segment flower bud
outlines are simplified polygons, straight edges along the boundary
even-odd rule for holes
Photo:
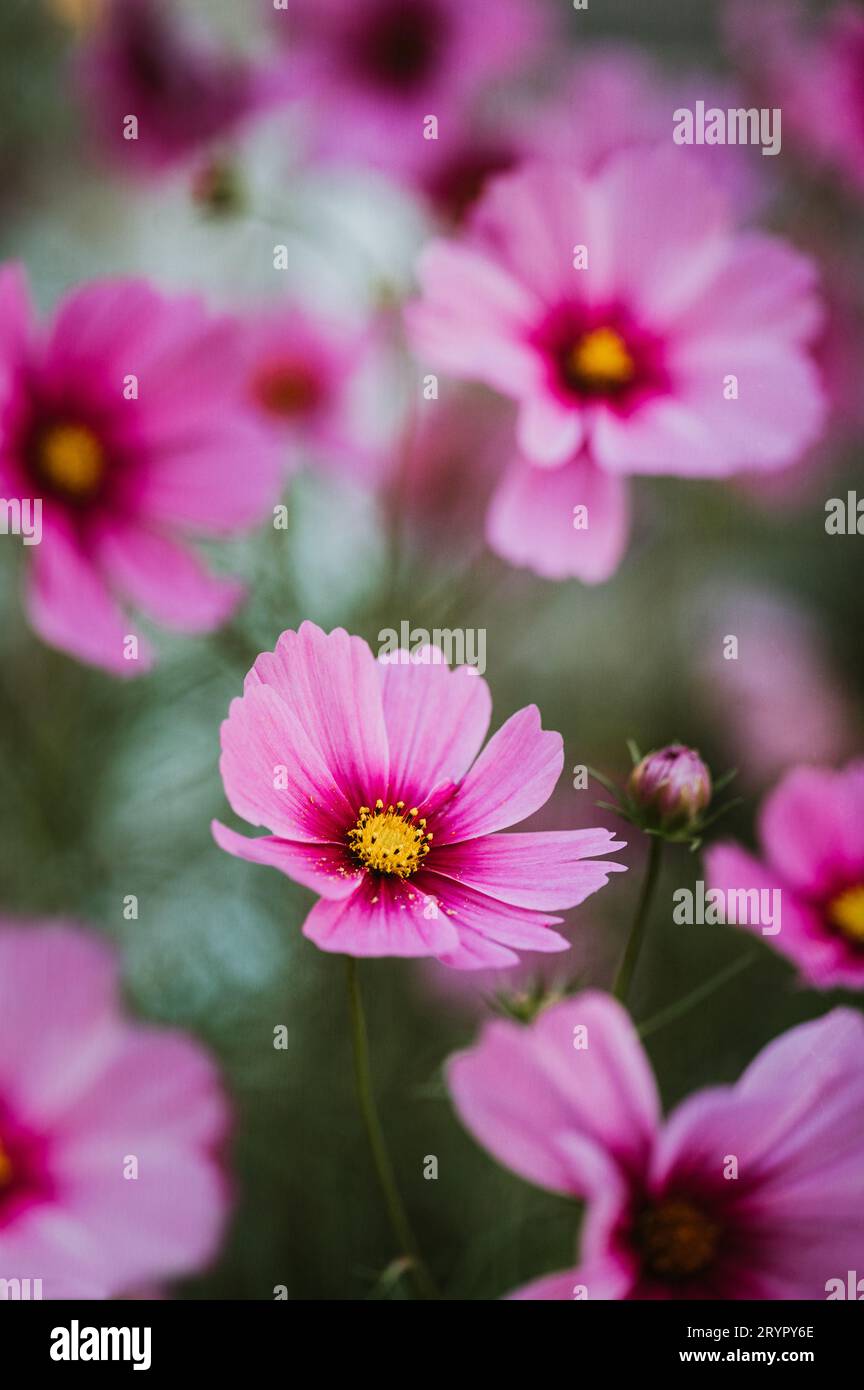
[[[628,782],[628,792],[637,808],[646,815],[647,823],[653,828],[668,833],[684,832],[696,828],[701,815],[710,803],[712,792],[711,776],[707,767],[695,751],[683,745],[674,744],[648,754],[633,769]]]

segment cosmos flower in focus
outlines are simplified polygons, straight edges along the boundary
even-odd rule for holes
[[[593,179],[540,161],[493,181],[459,239],[433,241],[420,258],[421,299],[409,308],[409,325],[420,359],[462,378],[481,381],[518,402],[517,454],[492,501],[487,523],[488,540],[500,555],[552,579],[573,575],[595,583],[614,573],[627,542],[629,474],[724,477],[746,469],[777,470],[797,458],[818,435],[824,412],[822,390],[807,348],[820,323],[813,264],[778,239],[758,232],[736,233],[727,199],[685,150],[659,148],[625,152],[607,161]]]
[[[161,0],[110,0],[82,49],[77,74],[85,110],[106,153],[129,173],[157,173],[189,161],[233,134],[245,122],[273,104],[279,93],[271,74],[252,65],[243,57],[222,51],[178,19],[175,8]],[[130,115],[137,119],[136,139],[125,133]]]
[[[788,772],[763,804],[759,821],[762,860],[732,843],[717,844],[706,853],[705,880],[710,889],[779,890],[781,907],[780,932],[767,938],[770,944],[793,961],[808,984],[821,990],[841,986],[857,989],[864,987],[864,762],[856,760],[841,770],[803,766]]]
[[[159,624],[186,632],[207,631],[222,623],[244,594],[237,580],[210,575],[186,542],[186,534],[228,534],[260,524],[279,494],[281,468],[278,447],[241,399],[242,359],[231,320],[211,317],[196,298],[167,298],[139,279],[94,282],[72,291],[60,305],[47,331],[35,328],[22,270],[10,265],[0,270],[0,496],[42,500],[42,540],[28,550],[27,608],[32,625],[46,642],[117,675],[136,676],[151,664],[147,644],[138,636],[137,656],[129,659],[130,622],[121,604],[138,609]]]
[[[437,119],[440,140],[450,141],[482,86],[523,71],[543,50],[548,33],[545,11],[531,0],[496,0],[492,3],[465,3],[461,0],[292,0],[274,15],[285,43],[284,78],[287,90],[307,102],[311,144],[317,156],[347,163],[360,163],[403,174],[422,168],[426,150],[436,142],[424,138],[424,123],[430,115]]]
[[[274,833],[252,840],[214,821],[216,843],[235,856],[274,867],[321,896],[304,923],[304,934],[324,950],[356,956],[434,957],[461,970],[516,964],[519,950],[560,951],[570,944],[552,928],[562,919],[548,914],[577,905],[625,866],[591,857],[623,848],[607,829],[498,835],[536,812],[549,798],[564,766],[561,735],[543,730],[534,705],[516,712],[480,751],[491,719],[491,696],[483,677],[463,666],[452,671],[431,646],[410,662],[407,651],[376,661],[365,641],[338,629],[328,635],[309,622],[282,635],[274,652],[260,655],[222,728],[221,771],[228,799],[237,815]]]
[[[41,1278],[43,1299],[106,1299],[198,1270],[215,1256],[229,1205],[228,1184],[214,1155],[227,1130],[228,1113],[214,1066],[197,1043],[176,1032],[127,1021],[121,1013],[117,964],[112,950],[97,937],[71,925],[56,923],[17,925],[0,926],[0,1279],[31,1280]]]
[[[529,1026],[502,1021],[488,1023],[476,1045],[453,1058],[448,1068],[449,1085],[458,1114],[471,1133],[500,1163],[534,1184],[587,1202],[578,1267],[539,1279],[510,1296],[526,1300],[709,1299],[823,1299],[827,1280],[856,1267],[864,1239],[864,1081],[861,1066],[864,1020],[853,1010],[837,1009],[820,1020],[796,1027],[767,1045],[736,1084],[696,1092],[663,1121],[655,1079],[630,1017],[612,997],[591,991],[547,1009]]]

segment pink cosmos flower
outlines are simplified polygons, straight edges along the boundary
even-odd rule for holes
[[[619,154],[590,179],[563,166],[535,163],[492,182],[460,239],[432,242],[419,262],[423,298],[409,309],[409,324],[422,359],[464,378],[480,380],[519,402],[516,457],[491,504],[486,535],[499,554],[553,579],[573,575],[595,583],[614,572],[626,543],[628,524],[626,474],[724,477],[745,468],[776,469],[794,460],[816,436],[823,418],[822,391],[806,348],[819,320],[812,264],[773,236],[734,232],[726,198],[687,152],[673,147]],[[737,397],[728,397],[728,378],[737,377]]]
[[[840,3],[815,21],[797,0],[761,0],[757,8],[743,0],[734,0],[724,13],[729,44],[759,103],[782,109],[783,134],[803,158],[828,169],[864,193],[864,15],[856,4]]]
[[[373,327],[332,322],[292,304],[268,314],[252,317],[238,328],[245,345],[246,396],[262,425],[290,444],[294,452],[313,455],[317,463],[338,465],[355,475],[377,476],[380,447],[364,417],[363,378],[374,359],[377,338]]]
[[[377,662],[365,641],[338,629],[328,635],[309,622],[280,636],[275,652],[260,655],[222,727],[221,771],[228,799],[237,815],[274,833],[252,840],[214,821],[213,832],[219,846],[238,857],[276,868],[320,895],[302,930],[320,949],[357,956],[435,957],[460,970],[516,964],[519,950],[559,951],[570,944],[551,928],[562,920],[548,913],[578,905],[624,865],[589,858],[623,848],[607,829],[502,835],[496,832],[524,820],[548,800],[563,767],[561,735],[543,730],[534,705],[515,713],[480,751],[490,721],[491,699],[486,681],[466,667],[450,670],[437,648],[426,647],[413,662],[404,651]]]
[[[137,660],[125,656],[130,626],[119,601],[140,609],[156,622],[187,632],[208,631],[225,619],[243,596],[237,581],[210,575],[183,541],[184,532],[228,534],[259,523],[278,494],[281,467],[278,448],[241,401],[242,359],[231,321],[211,318],[197,299],[167,299],[142,280],[95,281],[68,294],[46,332],[32,328],[25,279],[18,266],[0,268],[0,496],[42,500],[42,541],[31,549],[27,602],[31,622],[44,641],[117,675],[137,675],[150,664],[149,649],[140,637]]]
[[[83,48],[77,73],[83,101],[103,148],[125,171],[137,174],[159,173],[185,163],[229,135],[274,101],[278,90],[271,75],[253,67],[245,58],[222,51],[178,19],[176,9],[162,0],[112,0]],[[137,131],[132,139],[126,131],[129,116],[137,118]]]
[[[809,985],[822,989],[843,986],[864,989],[864,761],[853,761],[840,771],[819,767],[796,767],[785,776],[762,806],[759,827],[764,859],[758,859],[732,843],[717,844],[706,854],[706,883],[711,889],[780,890],[780,932],[765,939],[794,962]]]
[[[530,1027],[497,1020],[487,1025],[478,1044],[451,1060],[448,1079],[457,1111],[469,1131],[496,1159],[531,1183],[587,1201],[579,1267],[538,1279],[511,1296],[527,1300],[614,1299],[824,1299],[826,1281],[856,1266],[864,1241],[864,1084],[860,1062],[864,1022],[856,1012],[839,1008],[822,1019],[795,1028],[768,1045],[733,1086],[719,1086],[694,1094],[663,1121],[657,1087],[630,1016],[610,997],[591,990],[542,1013]]]
[[[531,0],[491,0],[467,4],[460,0],[291,0],[276,16],[286,41],[285,81],[287,89],[308,100],[313,148],[320,157],[367,164],[403,175],[423,165],[425,147],[434,142],[424,138],[424,122],[429,115],[437,118],[440,138],[449,139],[482,85],[523,70],[541,49],[548,32],[543,9]]]
[[[229,1200],[226,1181],[213,1155],[226,1133],[228,1112],[213,1065],[202,1049],[180,1033],[127,1021],[120,1009],[117,965],[113,951],[95,936],[69,924],[3,925],[0,931],[0,1279],[41,1280],[43,1298],[109,1298],[199,1269],[213,1257],[221,1236]]]

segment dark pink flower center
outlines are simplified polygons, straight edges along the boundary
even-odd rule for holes
[[[435,206],[452,222],[459,223],[479,197],[489,179],[514,167],[518,158],[516,150],[508,145],[490,142],[466,147],[458,152],[431,176],[427,187],[428,195]]]
[[[646,1206],[637,1216],[635,1228],[635,1241],[643,1262],[643,1276],[665,1282],[678,1282],[702,1275],[715,1263],[723,1232],[721,1224],[697,1202],[685,1196],[668,1196]]]
[[[0,1102],[0,1229],[14,1219],[27,1207],[50,1196],[51,1184],[45,1161],[44,1144],[37,1138],[16,1124]]]
[[[422,85],[438,71],[443,60],[449,26],[447,16],[433,0],[383,0],[370,11],[363,14],[351,35],[350,54],[352,65],[367,81],[400,94],[408,94]]]
[[[628,414],[646,399],[667,389],[668,379],[663,365],[661,345],[657,339],[640,328],[626,311],[615,305],[600,307],[572,303],[559,306],[547,319],[535,337],[534,345],[546,359],[550,389],[566,403],[603,402]]]
[[[260,370],[253,384],[253,396],[257,403],[269,414],[286,419],[308,417],[320,407],[325,397],[326,391],[320,372],[309,362],[298,357],[281,360]]]

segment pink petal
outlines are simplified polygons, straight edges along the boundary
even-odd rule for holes
[[[103,1062],[105,1048],[114,1043],[118,1017],[116,999],[118,971],[116,952],[96,936],[71,925],[59,923],[41,926],[5,926],[0,935],[0,1091],[33,1122],[49,1121],[76,1096]],[[70,1037],[78,1041],[75,1050],[68,1047]]]
[[[230,534],[260,525],[278,499],[285,466],[281,446],[271,433],[255,425],[240,413],[211,417],[212,430],[197,429],[191,438],[172,438],[150,445],[145,454],[138,456],[131,499],[139,512],[156,523],[171,528],[182,527],[205,533]]]
[[[131,620],[125,616],[111,595],[107,584],[81,543],[64,523],[44,523],[42,543],[34,549],[27,591],[27,607],[31,624],[43,640],[85,662],[105,668],[114,675],[128,678],[143,674],[151,665],[150,648]],[[137,659],[127,659],[124,655],[127,636],[136,636],[138,640]]]
[[[388,744],[378,666],[366,642],[339,629],[327,634],[310,622],[303,622],[298,632],[286,631],[280,637],[274,652],[261,654],[247,677],[247,690],[260,685],[274,687],[350,804],[351,814],[346,826],[353,824],[362,805],[372,806],[376,799],[385,797],[388,784]]]
[[[822,312],[816,293],[816,263],[778,238],[761,232],[742,233],[727,248],[723,259],[699,298],[690,302],[675,322],[675,333],[698,341],[707,334],[713,339],[721,338],[729,344],[759,342],[767,333],[786,341],[807,342],[820,327]]]
[[[517,441],[521,453],[538,467],[549,468],[564,464],[577,453],[583,441],[584,431],[581,413],[574,405],[565,405],[550,394],[537,392],[522,403],[517,420]]]
[[[445,664],[391,661],[379,663],[384,719],[390,751],[390,780],[387,801],[403,800],[411,805],[425,802],[431,789],[443,782],[458,783],[477,756],[488,729],[491,713],[491,698],[487,682],[466,666],[453,671]]]
[[[608,882],[609,873],[625,870],[625,865],[601,860],[593,862],[588,856],[613,852],[625,847],[626,842],[616,841],[608,830],[591,829],[566,832],[543,832],[495,835],[437,848],[426,862],[430,869],[489,896],[519,906],[547,911],[567,909],[580,903]]]
[[[140,1281],[173,1277],[197,1271],[214,1257],[222,1234],[228,1202],[225,1180],[210,1157],[132,1132],[121,1144],[119,1136],[101,1150],[83,1148],[78,1158],[83,1175],[78,1183],[65,1176],[64,1210],[98,1243],[112,1292],[119,1293]],[[137,1180],[123,1180],[122,1167],[125,1154],[134,1154],[139,1164]],[[74,1161],[74,1147],[65,1155],[70,1166]]]
[[[113,278],[90,282],[74,289],[63,299],[55,315],[46,349],[46,367],[50,376],[68,369],[69,363],[118,368],[116,391],[121,396],[124,375],[129,372],[137,373],[140,367],[162,351],[166,343],[185,334],[190,325],[189,306],[194,305],[194,322],[200,321],[203,310],[197,301],[164,299],[145,279]]]
[[[509,969],[521,963],[517,953],[473,929],[466,926],[463,920],[460,924],[458,944],[439,957],[440,963],[448,968],[463,971],[481,971]]]
[[[554,952],[569,949],[570,942],[548,928],[559,923],[561,919],[499,900],[424,868],[414,879],[417,888],[429,898],[434,900],[458,932],[461,940],[464,930],[475,932],[506,947],[539,952]],[[453,965],[449,958],[443,963]],[[461,968],[479,968],[473,965]]]
[[[540,368],[534,352],[526,345],[526,338],[537,317],[538,303],[534,295],[483,253],[460,244],[434,242],[423,251],[417,272],[425,297],[407,309],[408,326],[418,354],[453,374],[481,381],[508,395],[519,396],[536,380]]]
[[[510,1301],[572,1301],[578,1289],[585,1283],[576,1270],[571,1270],[540,1277],[507,1296]]]
[[[584,455],[555,469],[540,469],[520,460],[511,465],[491,501],[486,527],[488,543],[503,559],[530,569],[547,579],[577,578],[587,583],[602,583],[615,572],[626,547],[630,521],[629,495],[625,481],[596,467]],[[574,528],[576,505],[587,507],[587,528]]]
[[[730,225],[724,192],[709,180],[704,168],[670,143],[666,146],[627,151],[609,161],[600,177],[599,186],[608,203],[608,235],[618,297],[635,312],[657,327],[670,323],[710,283],[726,251]]]
[[[659,1118],[659,1102],[653,1077],[629,1015],[609,996],[591,991],[546,1010],[529,1027],[498,1020],[487,1025],[478,1044],[450,1060],[447,1077],[459,1116],[474,1136],[499,1161],[533,1183],[572,1194],[584,1190],[574,1169],[574,1158],[560,1143],[570,1135],[609,1153],[617,1162],[639,1172],[646,1162]],[[587,1047],[576,1048],[576,1028],[586,1028]],[[587,1186],[593,1187],[596,1173],[587,1176]]]
[[[633,1286],[633,1272],[627,1261],[608,1256],[582,1261],[578,1268],[542,1277],[509,1295],[511,1301],[572,1301],[578,1296],[578,1300],[595,1301],[625,1300],[630,1294]]]
[[[690,403],[676,397],[666,396],[652,399],[625,417],[603,407],[595,413],[589,447],[592,456],[600,467],[619,474],[669,474],[685,476],[725,476],[741,464],[734,462],[723,441]],[[718,389],[722,391],[722,378]]]
[[[219,625],[234,611],[244,594],[244,587],[239,581],[210,575],[193,552],[165,536],[135,525],[115,521],[105,528],[97,544],[99,558],[111,583],[133,605],[161,624],[189,633],[207,631]]]
[[[671,357],[677,392],[684,407],[694,412],[722,443],[727,456],[724,472],[745,468],[778,468],[795,461],[818,437],[825,419],[825,395],[814,363],[797,350],[763,341],[744,342],[682,342]],[[726,375],[732,373],[738,378],[738,399],[724,399],[723,388]],[[697,473],[699,459],[696,455],[690,472]]]
[[[608,298],[612,285],[609,260],[604,250],[609,240],[604,211],[593,185],[572,166],[538,160],[493,180],[484,193],[470,224],[471,235],[503,261],[513,276],[533,291],[543,305],[555,304],[574,296],[596,303]],[[589,248],[588,268],[576,271],[573,265],[575,247],[583,244]]]
[[[275,690],[267,685],[252,685],[243,697],[232,701],[228,718],[221,727],[222,754],[220,768],[228,800],[236,813],[250,823],[273,830],[280,838],[304,842],[340,840],[355,821],[355,814],[317,749]]]
[[[864,877],[864,763],[859,762],[842,771],[813,767],[799,767],[790,771],[764,803],[760,817],[760,833],[765,850],[771,861],[790,883],[811,897],[822,897],[844,883]]]
[[[529,706],[515,713],[492,737],[434,826],[435,845],[484,835],[520,822],[544,805],[550,796],[563,768],[563,742],[559,733],[542,730],[537,706]]]
[[[346,899],[335,901],[319,900],[306,919],[302,932],[321,949],[359,957],[421,957],[441,955],[457,943],[456,931],[444,913],[429,912],[428,899],[409,881],[367,874],[357,889]]]
[[[362,872],[353,865],[348,856],[344,844],[299,843],[271,836],[252,838],[239,834],[215,820],[210,824],[214,839],[220,848],[240,859],[276,868],[288,877],[328,899],[341,899],[352,893],[361,880]]]
[[[780,931],[772,934],[763,933],[762,925],[742,922],[738,925],[760,937],[768,944],[796,964],[805,980],[814,988],[825,989],[844,984],[860,988],[864,983],[864,961],[852,945],[827,929],[822,911],[799,894],[777,870],[762,863],[735,845],[722,843],[714,846],[707,852],[705,862],[705,885],[728,893],[733,890],[780,890]]]

